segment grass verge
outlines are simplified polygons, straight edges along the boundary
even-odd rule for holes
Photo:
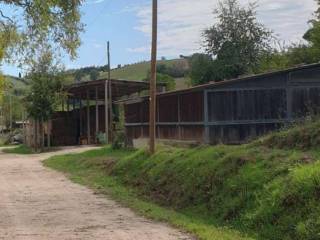
[[[140,151],[126,150],[113,150],[109,147],[101,149],[89,151],[85,153],[53,157],[45,161],[44,165],[53,169],[67,173],[74,182],[88,186],[101,193],[107,194],[114,199],[131,208],[142,215],[158,221],[165,221],[176,227],[183,229],[195,235],[200,239],[223,240],[240,240],[251,239],[230,228],[216,225],[202,217],[190,212],[177,211],[169,207],[164,207],[150,200],[146,195],[142,195],[140,191],[136,188],[132,188],[125,184],[118,178],[110,176],[112,168],[119,159],[125,159],[129,156],[135,156]]]
[[[154,219],[166,221],[190,232],[202,239],[247,239],[251,238],[265,240],[320,240],[320,137],[320,121],[304,123],[283,131],[274,133],[258,140],[251,144],[239,146],[204,146],[186,149],[164,146],[159,148],[153,156],[148,155],[144,150],[113,150],[108,147],[98,150],[76,155],[58,156],[48,160],[44,163],[50,167],[68,173],[73,180],[96,189],[100,192],[107,193],[119,201],[145,215]]]
[[[33,153],[32,149],[24,145],[20,145],[15,147],[9,148],[8,148],[1,150],[5,153],[14,154],[33,154]]]

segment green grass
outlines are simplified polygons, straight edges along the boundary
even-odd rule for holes
[[[46,161],[45,165],[69,174],[73,180],[107,193],[128,206],[149,217],[167,222],[193,233],[201,239],[248,239],[250,235],[251,239],[292,240],[315,240],[320,238],[320,154],[318,141],[319,121],[297,125],[290,129],[275,133],[260,139],[250,145],[234,146],[203,146],[189,149],[160,146],[155,155],[150,156],[143,150],[113,150],[108,147],[103,149],[82,154],[55,157]]]
[[[21,145],[14,147],[1,150],[5,153],[14,154],[24,154],[22,155],[29,154],[33,154],[33,153],[32,149],[24,145]]]
[[[137,156],[141,154],[141,151],[119,150],[113,150],[109,147],[91,151],[81,154],[58,156],[51,158],[44,162],[45,166],[67,173],[73,181],[90,187],[95,189],[101,193],[107,194],[123,204],[133,209],[138,213],[149,218],[160,221],[164,221],[198,236],[201,239],[224,240],[238,240],[251,239],[236,231],[224,226],[216,226],[209,221],[196,215],[191,215],[190,212],[177,211],[169,207],[164,207],[150,200],[150,198],[144,195],[136,188],[132,188],[125,184],[118,178],[110,176],[113,166],[121,159],[127,159],[128,156]]]
[[[25,80],[17,78],[18,77],[8,76],[10,75],[5,75],[5,79],[8,83],[12,85],[13,88],[17,90],[23,90],[27,88],[27,84],[26,84]]]

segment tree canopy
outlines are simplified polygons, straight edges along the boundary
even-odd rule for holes
[[[33,64],[31,72],[26,76],[30,83],[30,87],[29,91],[26,96],[26,107],[30,117],[36,120],[46,121],[46,120],[50,119],[55,110],[58,103],[60,99],[60,95],[62,94],[62,79],[61,70],[57,64],[55,64],[51,52],[43,52],[36,63]]]
[[[203,34],[205,47],[206,51],[206,55],[196,54],[191,59],[191,81],[193,85],[204,83],[210,81],[220,81],[226,79],[235,77],[252,72],[259,64],[264,54],[272,49],[271,45],[273,40],[272,32],[263,25],[257,21],[256,14],[256,5],[251,3],[246,7],[241,7],[237,0],[225,0],[220,2],[217,9],[214,13],[218,22],[211,27],[205,30]],[[199,68],[197,71],[195,68]]]
[[[15,60],[28,59],[37,53],[40,45],[47,44],[55,52],[60,52],[59,49],[64,49],[73,59],[76,55],[76,50],[80,44],[80,38],[79,34],[83,30],[83,26],[80,21],[80,6],[83,0],[0,0],[1,7],[0,14],[0,60],[4,59],[10,61]],[[13,59],[12,51],[15,51],[14,56],[19,59]]]

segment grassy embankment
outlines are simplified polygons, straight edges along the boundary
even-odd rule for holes
[[[96,189],[102,193],[106,193],[128,206],[149,217],[165,221],[190,232],[202,239],[249,239],[248,235],[254,239],[302,239],[309,240],[320,239],[320,150],[320,122],[318,121],[273,134],[248,145],[238,146],[220,146],[208,147],[204,146],[191,149],[183,149],[167,147],[160,147],[155,155],[151,157],[143,150],[113,150],[108,147],[82,154],[53,157],[45,162],[46,166],[68,173],[73,180]]]

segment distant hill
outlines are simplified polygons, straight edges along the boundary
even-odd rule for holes
[[[9,83],[12,88],[16,94],[17,95],[21,95],[22,92],[24,92],[28,85],[28,83],[22,78],[20,78],[8,75],[5,75],[5,79],[7,83]]]
[[[113,69],[111,73],[112,77],[115,78],[133,80],[141,80],[145,79],[147,75],[150,70],[150,63],[151,62],[148,61],[144,62],[128,65],[122,67],[117,69]],[[189,70],[189,66],[187,60],[183,59],[175,59],[173,60],[164,60],[158,61],[158,65],[162,64],[169,67],[173,67],[177,65],[181,66]],[[100,76],[105,77],[105,73],[104,73]]]
[[[122,79],[136,81],[142,81],[146,79],[148,74],[150,71],[150,62],[148,61],[132,64],[122,66],[115,69],[112,69],[111,74],[111,78],[118,79]],[[176,89],[182,89],[188,87],[188,78],[182,74],[182,76],[179,75],[179,71],[188,72],[189,70],[189,65],[187,59],[175,59],[171,60],[162,60],[158,61],[158,66],[162,65],[174,72],[168,75],[178,75],[174,77],[176,81]],[[98,79],[102,79],[107,78],[108,74],[105,67],[89,67],[80,69],[70,70],[67,73],[76,76],[77,72],[81,71],[85,73],[81,74],[77,74],[81,77],[81,81],[90,81],[90,76],[89,72],[92,71],[98,70],[99,74]],[[72,78],[70,75],[68,78]]]

